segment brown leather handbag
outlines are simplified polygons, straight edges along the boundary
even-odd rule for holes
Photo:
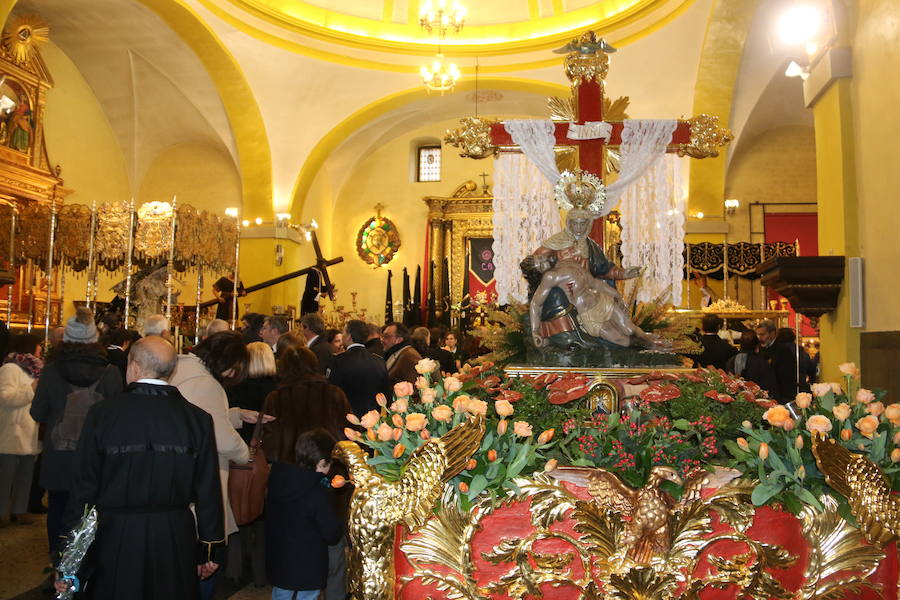
[[[262,426],[264,410],[258,412],[258,417],[249,446],[249,460],[247,464],[240,465],[233,462],[229,464],[228,495],[235,520],[238,525],[245,525],[254,521],[262,515],[264,508],[267,484],[270,468],[261,445]]]

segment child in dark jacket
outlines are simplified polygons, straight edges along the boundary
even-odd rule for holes
[[[273,463],[268,481],[265,527],[267,577],[273,586],[272,600],[314,600],[325,587],[328,568],[328,546],[337,544],[343,534],[343,526],[333,509],[326,475],[331,465],[331,452],[336,442],[335,438],[321,427],[300,434],[295,445],[296,464]]]

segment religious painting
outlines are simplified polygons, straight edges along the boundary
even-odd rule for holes
[[[495,274],[494,253],[492,248],[493,242],[493,237],[473,237],[467,240],[467,267],[466,274],[469,296],[478,304],[495,302],[497,297]]]
[[[400,237],[396,226],[390,219],[380,216],[380,209],[377,215],[366,221],[358,232],[356,243],[358,255],[367,263],[378,267],[388,264],[399,249],[401,244]]]
[[[29,97],[16,82],[6,79],[0,86],[0,144],[24,153],[29,152],[34,128],[34,121]]]

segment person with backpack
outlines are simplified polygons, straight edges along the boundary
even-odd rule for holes
[[[41,486],[48,491],[47,534],[51,554],[58,550],[64,512],[69,498],[75,451],[88,410],[95,404],[120,392],[124,386],[119,370],[107,361],[105,349],[98,342],[98,332],[91,310],[80,306],[75,315],[67,321],[62,342],[52,359],[42,370],[29,413],[35,421],[46,425],[39,481]]]

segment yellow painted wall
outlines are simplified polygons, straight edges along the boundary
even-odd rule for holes
[[[900,137],[900,111],[896,108],[900,94],[900,80],[895,76],[900,70],[900,39],[897,35],[897,23],[900,19],[900,5],[894,0],[859,0],[855,39],[853,44],[854,72],[850,85],[850,96],[853,109],[853,135],[856,157],[859,233],[858,237],[859,255],[865,259],[866,331],[900,331],[900,303],[896,299],[896,283],[900,260],[900,211],[895,207],[900,183],[900,170],[897,157],[897,141]]]
[[[61,166],[65,186],[75,191],[65,202],[88,204],[93,200],[99,203],[129,199],[131,193],[125,167],[125,159],[118,141],[95,95],[74,64],[57,46],[50,42],[41,48],[42,55],[56,85],[48,91],[44,125],[45,138],[50,162]],[[86,277],[68,272],[66,276],[64,297],[65,303],[64,318],[74,313],[73,299],[84,300]],[[101,299],[108,299],[106,291],[112,283],[111,278],[103,277],[100,283]]]

